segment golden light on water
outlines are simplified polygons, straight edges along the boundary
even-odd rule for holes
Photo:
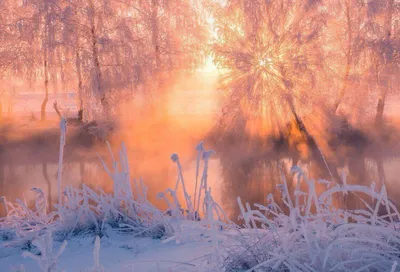
[[[52,107],[52,100],[75,93],[74,103],[59,103],[63,114],[76,117],[79,98],[84,102],[85,113],[93,111],[87,121],[109,119],[108,115],[94,114],[103,110],[99,102],[91,104],[102,91],[110,96],[109,104],[119,127],[112,136],[116,147],[124,140],[138,153],[149,154],[137,168],[138,172],[144,172],[149,176],[154,173],[153,165],[163,161],[162,168],[168,168],[170,152],[182,151],[182,157],[191,155],[198,140],[208,137],[214,125],[223,123],[225,131],[241,133],[252,140],[291,134],[285,139],[290,147],[295,147],[301,160],[312,157],[302,133],[292,127],[305,125],[315,139],[325,141],[317,146],[324,151],[329,149],[328,139],[339,137],[333,132],[339,125],[330,121],[342,118],[353,124],[364,122],[376,113],[378,99],[384,100],[385,114],[389,98],[398,94],[398,14],[397,7],[390,18],[389,5],[372,6],[363,1],[230,1],[210,0],[192,7],[193,2],[155,1],[139,1],[136,8],[130,1],[91,1],[96,7],[95,26],[84,11],[90,8],[85,1],[76,1],[83,7],[76,10],[65,1],[59,3],[66,11],[63,16],[48,16],[55,20],[60,17],[68,23],[58,21],[49,25],[52,35],[43,40],[48,33],[40,33],[41,27],[32,28],[32,24],[23,23],[15,17],[3,33],[10,34],[1,38],[0,64],[9,62],[11,69],[6,71],[0,91],[3,116],[11,110],[14,88],[19,92],[22,103],[18,106],[40,132],[49,127],[57,132],[58,117]],[[15,129],[12,134],[5,130],[4,135],[13,141],[34,140],[33,133],[20,133]],[[33,123],[39,118],[44,100],[45,84],[51,94],[44,108],[50,121]],[[13,7],[14,11],[34,12],[37,7],[26,0],[25,8]],[[76,21],[88,29],[97,31],[77,31]],[[338,112],[333,107],[339,96],[342,100]],[[25,90],[38,96],[31,101]],[[111,6],[116,12],[101,14]],[[43,60],[48,57],[49,66],[45,68]],[[389,36],[384,30],[389,26],[392,31]],[[21,44],[7,44],[21,40]],[[46,48],[46,42],[55,43]],[[161,169],[157,181],[162,179]],[[12,30],[12,24],[19,26]]]

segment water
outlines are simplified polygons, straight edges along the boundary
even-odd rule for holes
[[[179,154],[183,165],[185,178],[189,192],[194,192],[196,144],[205,137],[217,120],[219,109],[216,96],[212,88],[205,90],[200,88],[192,91],[177,89],[168,94],[168,114],[170,123],[155,126],[157,122],[144,119],[131,130],[123,128],[123,133],[111,141],[115,152],[121,141],[127,142],[132,178],[142,177],[149,188],[149,199],[158,205],[163,206],[156,198],[157,193],[174,187],[176,180],[176,166],[170,161],[170,155],[175,152]],[[46,136],[46,130],[40,130],[39,135],[45,139],[42,143],[37,143],[26,145],[15,143],[11,145],[6,144],[0,152],[0,194],[11,200],[24,199],[28,202],[34,200],[34,193],[29,190],[33,187],[41,188],[52,202],[56,201],[57,191],[56,183],[58,152],[57,122],[54,121],[53,136]],[[278,193],[275,187],[280,181],[276,165],[282,161],[289,167],[293,158],[277,153],[272,157],[281,159],[264,160],[255,167],[249,166],[252,158],[243,158],[241,163],[230,169],[222,165],[220,160],[223,150],[216,150],[220,151],[210,163],[209,183],[213,190],[214,199],[221,204],[230,214],[237,213],[236,197],[240,196],[244,201],[265,203],[268,192]],[[86,147],[67,143],[65,162],[63,168],[63,185],[81,186],[83,184],[108,191],[112,190],[112,181],[105,173],[97,157],[98,151],[109,163],[109,156],[104,143]],[[378,168],[373,157],[358,157],[346,162],[341,169],[346,170],[351,179],[366,185],[379,181]],[[390,198],[395,199],[400,195],[397,184],[400,168],[400,154],[384,158],[383,164]],[[21,93],[16,97],[14,110],[24,117],[40,107],[41,93]],[[49,102],[57,100],[62,108],[76,111],[74,94],[51,94]],[[387,106],[387,115],[398,116],[400,110],[398,100],[391,98]],[[313,173],[313,164],[305,163],[303,167]],[[206,148],[215,148],[211,143],[207,143]],[[68,138],[72,137],[73,132],[69,131]],[[233,155],[227,160],[234,160]],[[51,113],[51,106],[47,111]]]
[[[34,187],[40,188],[45,194],[50,203],[53,204],[57,202],[57,175],[58,165],[54,163],[44,163],[42,164],[21,165],[3,164],[0,170],[0,195],[4,195],[9,200],[14,200],[18,198],[32,205],[36,193],[30,190]],[[113,184],[112,179],[107,175],[99,161],[95,162],[70,162],[63,165],[62,187],[69,185],[76,187],[80,187],[84,184],[93,188],[99,188],[111,193]],[[149,199],[159,207],[164,207],[163,203],[156,198],[157,193],[164,191],[168,188],[174,188],[177,176],[176,166],[172,162],[166,171],[154,173],[143,173],[144,184],[149,187]],[[209,184],[213,189],[215,200],[221,202],[221,181],[219,161],[215,159],[210,161],[209,170]],[[194,193],[196,163],[193,161],[183,163],[185,183],[188,191],[192,194]],[[131,162],[132,176],[132,182],[134,178],[138,179],[142,176],[136,171],[135,164]],[[183,200],[183,194],[180,190],[180,199]]]
[[[184,171],[188,190],[194,193],[195,169],[195,147],[205,136],[211,128],[215,119],[215,114],[218,110],[215,94],[211,86],[216,79],[212,75],[206,83],[193,84],[193,89],[184,89],[180,86],[174,86],[165,99],[167,111],[157,114],[139,111],[144,102],[134,105],[128,104],[126,110],[121,110],[118,131],[109,139],[115,155],[120,147],[121,142],[125,142],[128,149],[132,179],[142,177],[149,190],[149,199],[159,206],[164,205],[156,199],[157,193],[175,186],[177,172],[176,167],[170,159],[171,154],[177,152],[180,156]],[[50,94],[47,110],[49,122],[44,123],[27,121],[32,114],[38,118],[43,94],[39,92],[31,93],[24,92],[13,97],[13,115],[26,118],[8,129],[4,125],[4,130],[0,130],[0,137],[7,139],[0,144],[0,194],[11,200],[19,198],[31,203],[36,195],[29,189],[33,187],[41,188],[52,204],[57,200],[57,177],[59,146],[59,136],[57,116],[52,108],[53,101],[57,101],[60,108],[72,114],[77,112],[76,99],[74,93],[60,94]],[[83,184],[108,191],[112,190],[112,180],[106,174],[97,156],[97,152],[110,164],[110,157],[105,142],[91,142],[89,134],[81,135],[77,129],[69,126],[65,150],[62,181],[64,186],[70,185],[79,186]],[[215,189],[216,201],[221,179],[218,160],[211,160],[210,165],[210,185]],[[200,82],[211,75],[206,73],[191,81]]]

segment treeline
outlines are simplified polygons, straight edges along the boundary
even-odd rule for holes
[[[260,0],[73,0],[2,0],[0,4],[0,70],[2,78],[16,77],[27,82],[41,82],[45,93],[41,112],[41,120],[45,118],[49,90],[71,88],[77,91],[80,117],[92,118],[92,109],[110,110],[113,99],[121,99],[114,95],[122,91],[134,92],[142,87],[146,91],[163,89],[160,85],[171,72],[193,70],[203,62],[206,55],[211,53],[217,65],[226,71],[221,83],[228,96],[224,117],[227,124],[235,124],[239,119],[252,120],[254,127],[280,128],[288,119],[295,120],[299,127],[303,127],[303,116],[312,115],[318,107],[335,114],[352,112],[353,118],[359,118],[374,112],[377,125],[381,124],[388,96],[399,91],[400,82],[400,4],[398,0],[301,0],[297,1],[285,0],[268,1]],[[212,17],[214,38],[209,48],[209,27],[206,16]],[[8,86],[2,86],[1,94]],[[86,114],[81,114],[86,107]]]
[[[351,114],[352,118],[362,118],[374,112],[377,125],[381,124],[388,96],[399,91],[400,81],[400,2],[396,0],[336,0],[332,1],[316,0],[278,0],[274,1],[254,0],[228,0],[226,1],[214,1],[209,8],[214,12],[216,37],[213,49],[216,63],[228,71],[224,83],[229,96],[226,115],[227,125],[235,124],[242,119],[253,120],[259,133],[260,127],[278,128],[285,124],[282,120],[294,119],[301,129],[304,116],[316,117],[316,110],[320,108],[334,114],[340,113]],[[229,111],[233,108],[242,110]]]
[[[191,71],[204,60],[204,41],[206,37],[205,19],[198,4],[189,0],[16,0],[5,0],[0,2],[0,74],[4,81],[11,78],[16,78],[32,84],[39,82],[43,84],[44,98],[41,107],[41,119],[45,120],[49,91],[64,91],[68,88],[77,91],[80,119],[90,120],[94,118],[95,111],[100,110],[102,114],[108,114],[112,107],[113,99],[121,99],[116,94],[127,91],[131,93],[141,88],[145,91],[161,89],[160,83],[173,72]],[[2,83],[0,94],[9,91]]]

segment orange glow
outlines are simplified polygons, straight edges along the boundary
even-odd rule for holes
[[[376,150],[370,145],[387,145],[387,153],[392,155],[392,147],[396,142],[399,125],[389,118],[398,118],[399,76],[399,16],[398,1],[383,1],[381,6],[370,5],[364,1],[284,1],[239,0],[179,1],[56,1],[57,5],[43,1],[44,5],[36,5],[34,1],[20,1],[0,0],[0,21],[9,22],[0,26],[0,148],[6,148],[0,160],[5,165],[7,180],[17,179],[11,168],[22,169],[18,164],[49,164],[49,172],[54,172],[54,161],[58,153],[58,116],[52,106],[57,99],[61,114],[70,121],[69,140],[71,179],[77,179],[80,161],[96,158],[96,151],[106,156],[104,140],[108,139],[116,150],[122,141],[128,146],[134,177],[142,176],[155,191],[169,187],[175,183],[175,171],[169,155],[178,152],[189,172],[193,172],[194,148],[199,141],[204,140],[221,154],[221,170],[215,167],[216,176],[239,181],[237,187],[248,180],[253,191],[268,176],[276,175],[276,160],[285,159],[296,163],[318,160],[315,172],[332,169],[333,174],[324,176],[331,178],[349,161],[365,172],[364,160],[375,160]],[[106,189],[112,188],[107,178],[97,176],[90,161],[84,177]],[[17,183],[8,187],[8,191],[19,190]],[[268,174],[266,165],[274,165]],[[81,109],[83,120],[77,120]]]

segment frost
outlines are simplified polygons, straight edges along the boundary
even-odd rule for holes
[[[251,209],[247,203],[244,207],[239,197],[238,202],[244,223],[244,228],[239,236],[233,240],[227,250],[229,254],[225,262],[225,267],[228,271],[246,268],[247,271],[273,271],[278,270],[301,271],[363,271],[367,268],[378,271],[395,271],[400,251],[400,234],[398,230],[398,222],[400,216],[394,205],[388,200],[385,185],[379,194],[366,186],[352,185],[336,185],[329,188],[330,182],[322,182],[328,188],[318,196],[315,189],[315,182],[302,174],[301,178],[308,186],[308,190],[300,194],[295,190],[292,195],[286,194],[285,188],[286,180],[281,185],[283,202],[287,210],[281,209],[272,197],[267,207],[259,204],[255,205],[257,209]],[[368,209],[362,210],[352,210],[333,207],[330,200],[339,193],[362,193],[375,200],[375,207],[370,207],[365,200]],[[377,213],[379,207],[383,207],[387,210],[382,216]],[[295,167],[294,173],[302,173],[301,169]],[[293,204],[289,199],[293,197],[297,200]],[[350,217],[354,223],[349,223]]]
[[[25,251],[21,254],[25,257],[29,257],[37,262],[42,272],[55,272],[59,271],[57,267],[58,263],[58,259],[65,249],[67,245],[67,241],[64,241],[57,252],[58,253],[53,253],[53,241],[52,234],[49,230],[45,235],[39,237],[33,240],[33,245],[37,247],[40,252],[40,256],[39,256],[27,251]]]

